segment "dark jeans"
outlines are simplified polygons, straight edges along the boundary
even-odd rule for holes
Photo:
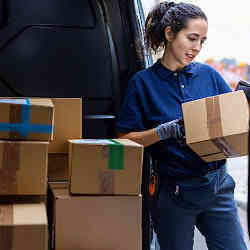
[[[207,245],[209,250],[247,250],[243,237],[243,233],[237,212],[237,207],[234,198],[234,193],[235,183],[232,177],[226,173],[226,167],[224,165],[218,170],[213,171],[202,177],[184,181],[175,184],[171,184],[166,180],[162,180],[158,198],[150,200],[150,208],[152,218],[157,235],[161,250],[193,250],[194,226],[198,228],[201,233],[205,236]]]

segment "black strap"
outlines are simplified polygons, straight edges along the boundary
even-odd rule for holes
[[[236,86],[236,90],[240,90],[241,88],[241,86],[249,87],[250,89],[250,84],[246,81],[240,80],[238,83],[237,88]]]
[[[111,60],[112,72],[112,88],[113,90],[112,97],[114,104],[113,103],[115,114],[118,115],[119,113],[121,104],[121,100],[120,95],[121,97],[120,88],[120,73],[118,56],[116,47],[112,32],[112,23],[110,19],[109,11],[105,1],[103,0],[99,2],[101,5],[104,17],[105,25],[106,30],[108,38],[110,49]]]

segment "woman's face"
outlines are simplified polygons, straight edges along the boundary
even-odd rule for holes
[[[181,69],[189,64],[199,53],[206,38],[208,26],[207,22],[204,19],[199,18],[195,19],[189,19],[187,23],[187,27],[179,31],[175,37],[170,29],[166,28],[165,32],[167,40],[169,41],[166,48],[167,57],[168,63],[174,66],[175,70]]]

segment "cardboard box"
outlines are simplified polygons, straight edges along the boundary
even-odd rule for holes
[[[58,250],[81,249],[95,250],[99,249],[112,250],[142,250],[141,237],[141,222],[142,200],[141,196],[70,196],[67,188],[61,188],[58,184],[54,186],[52,184],[53,199],[52,201],[53,205],[52,207],[54,216],[53,221],[52,239],[56,239],[52,243],[52,249]]]
[[[45,195],[47,191],[47,168],[48,146],[48,142],[43,142],[11,141],[0,141],[0,195]]]
[[[69,174],[68,165],[68,154],[48,154],[48,180],[53,182],[56,181],[68,181],[68,172]]]
[[[204,161],[208,162],[234,157],[248,155],[248,139],[249,117],[249,106],[246,98],[244,92],[241,90],[233,92],[205,98],[185,103],[182,105],[185,128],[186,138],[187,143],[193,151],[197,153]]]
[[[54,129],[54,134],[53,141],[50,142],[49,149],[49,153],[68,153],[68,144],[67,139],[78,139],[82,138],[82,99],[78,98],[51,98],[55,108]]]
[[[41,203],[33,204],[0,204],[0,234],[1,250],[16,250],[20,249],[33,250],[48,250],[48,225],[46,213],[45,205]]]
[[[140,194],[141,188],[143,154],[143,146],[140,145],[132,141],[126,139],[104,140],[82,139],[84,140],[69,140],[69,169],[70,191],[73,194],[95,194],[130,195],[136,195]]]
[[[0,139],[27,140],[49,141],[53,139],[54,110],[54,105],[50,99],[32,98],[16,98],[18,99],[10,98],[6,99],[2,98],[0,100]]]

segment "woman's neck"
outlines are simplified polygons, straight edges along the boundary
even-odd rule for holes
[[[184,67],[181,67],[175,63],[174,64],[173,56],[165,49],[164,53],[161,59],[161,62],[163,66],[172,71],[178,71],[182,69]]]

